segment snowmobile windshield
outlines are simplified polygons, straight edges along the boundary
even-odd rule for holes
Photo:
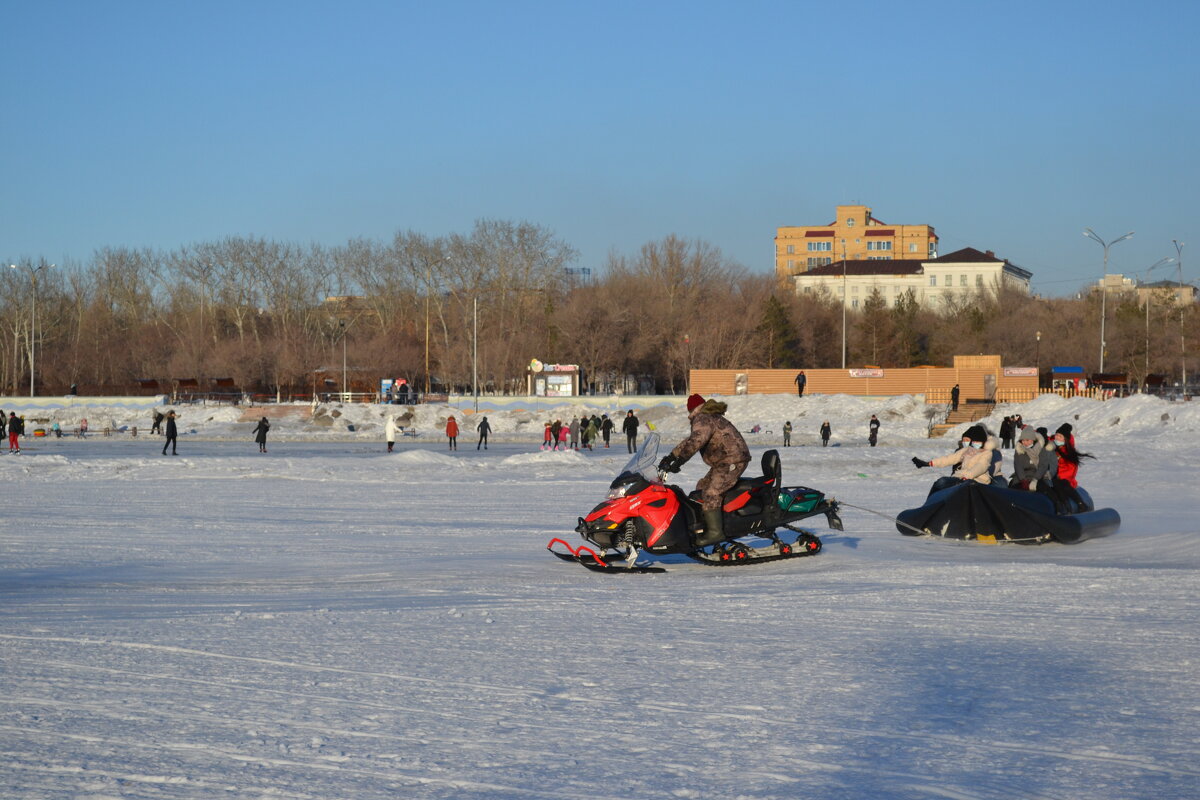
[[[650,482],[659,482],[660,478],[657,467],[660,438],[657,433],[651,432],[644,437],[641,446],[626,465],[618,472],[618,477],[627,474],[641,475],[646,480]]]

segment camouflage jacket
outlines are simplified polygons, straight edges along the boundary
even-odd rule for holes
[[[682,465],[698,451],[704,461],[709,467],[750,462],[749,449],[744,439],[735,426],[724,417],[728,404],[710,399],[690,413],[691,435],[673,449],[672,453]]]

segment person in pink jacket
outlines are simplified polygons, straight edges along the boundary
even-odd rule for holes
[[[558,442],[564,450],[568,449],[568,441],[570,433],[569,426],[565,425],[560,427],[558,434]]]
[[[931,493],[971,480],[987,485],[1007,485],[1003,478],[1003,461],[996,437],[990,435],[982,425],[976,424],[967,429],[963,435],[960,448],[950,454],[927,461],[914,457],[913,462],[917,468],[957,466],[956,472],[950,476],[943,477],[934,482]]]

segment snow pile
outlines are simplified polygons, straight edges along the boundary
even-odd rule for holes
[[[475,442],[478,423],[486,415],[495,441],[541,444],[545,422],[557,420],[567,423],[581,415],[609,415],[614,421],[613,442],[624,443],[621,425],[631,398],[589,398],[586,403],[480,413],[450,405],[390,406],[371,404],[299,404],[241,408],[229,406],[170,406],[177,412],[180,435],[215,440],[250,440],[258,417],[268,415],[272,424],[270,440],[353,441],[383,441],[386,421],[390,415],[408,435],[398,436],[398,445],[444,440],[446,421],[453,415],[460,426],[460,443]],[[925,404],[920,396],[866,398],[844,395],[745,395],[719,398],[729,406],[727,414],[753,445],[779,445],[785,420],[793,424],[792,442],[798,445],[819,443],[820,424],[830,421],[833,444],[865,444],[869,419],[875,413],[881,422],[880,443],[925,439],[930,425],[945,418],[946,406]],[[1159,438],[1200,432],[1200,402],[1171,402],[1144,394],[1107,401],[1045,395],[1029,403],[1000,405],[983,422],[995,433],[1003,416],[1021,413],[1026,423],[1054,429],[1064,422],[1072,423],[1080,440]],[[682,438],[689,430],[687,414],[682,407],[657,404],[646,409],[634,408],[644,432],[655,429],[667,440]],[[99,435],[104,427],[129,433],[135,425],[143,436],[151,426],[145,413],[114,407],[90,410],[90,435]],[[79,422],[77,409],[45,412],[69,433]],[[966,428],[965,424],[947,434],[953,438]]]

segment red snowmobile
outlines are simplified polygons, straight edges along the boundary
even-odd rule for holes
[[[696,543],[704,529],[703,512],[697,494],[688,495],[677,486],[665,483],[657,465],[659,435],[650,433],[639,450],[611,483],[608,498],[579,521],[576,530],[585,541],[577,547],[558,537],[546,545],[552,554],[598,572],[664,572],[665,568],[638,560],[642,554],[658,555],[681,554],[706,565],[734,566],[813,555],[821,550],[821,541],[812,533],[792,525],[800,519],[824,514],[831,529],[843,530],[837,502],[808,487],[781,487],[781,463],[776,449],[762,454],[762,477],[743,478],[724,496],[724,540],[708,547]],[[784,539],[777,532],[781,527],[798,535]],[[741,541],[754,538],[764,542]]]

